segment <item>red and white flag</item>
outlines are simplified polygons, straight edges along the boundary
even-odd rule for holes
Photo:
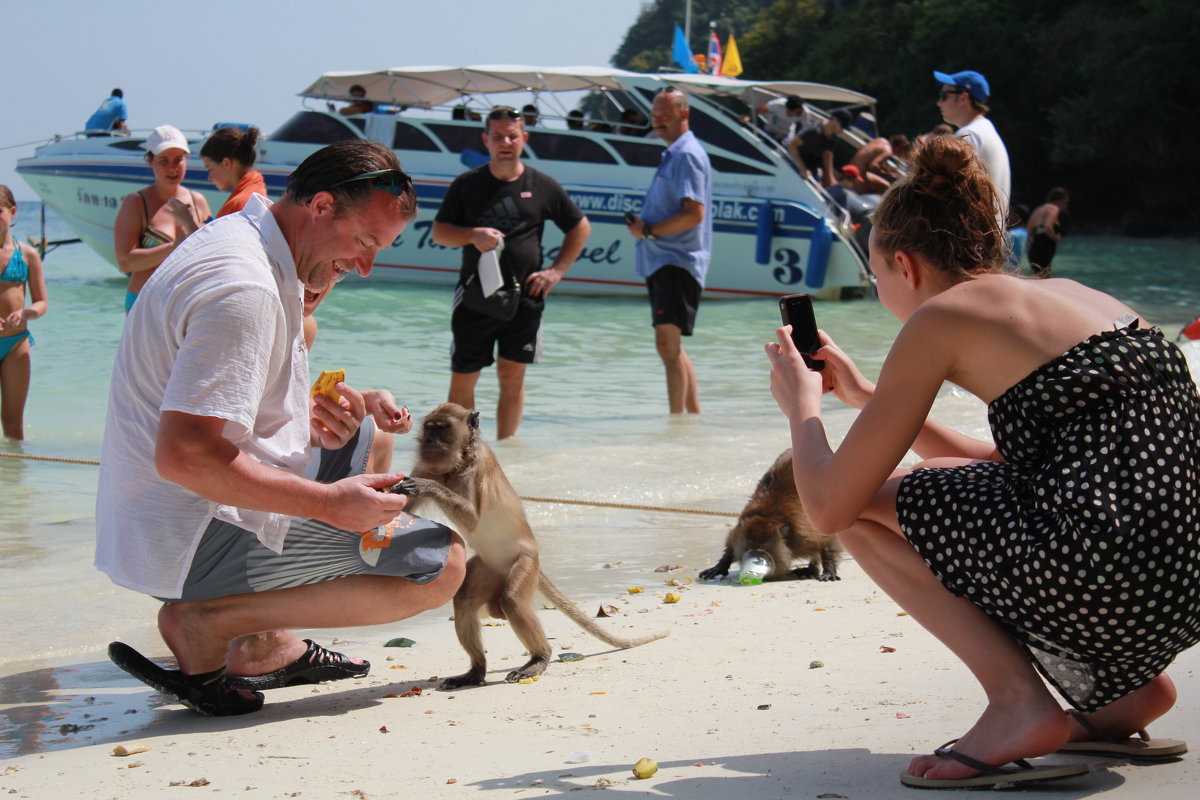
[[[707,62],[708,71],[713,75],[720,75],[721,59],[722,61],[720,42],[714,29],[711,33]]]

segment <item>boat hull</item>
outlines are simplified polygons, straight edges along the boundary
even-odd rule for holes
[[[713,253],[705,289],[708,297],[771,296],[806,291],[828,300],[861,295],[868,285],[860,254],[840,229],[835,217],[809,203],[733,194],[718,184],[709,212],[713,223]],[[57,140],[38,149],[36,156],[19,161],[16,171],[88,246],[114,264],[112,226],[124,196],[152,182],[152,173],[131,140],[99,137]],[[644,189],[654,177],[652,167],[629,172],[626,186],[597,185],[594,174],[579,171],[574,182],[570,170],[539,164],[539,168],[554,174],[591,221],[592,231],[583,252],[555,290],[565,294],[644,295],[644,282],[635,273],[635,243],[621,219],[627,211],[640,212]],[[444,153],[432,154],[396,152],[414,177],[420,213],[397,241],[379,253],[371,280],[388,279],[417,283],[453,285],[457,280],[462,254],[432,242],[432,224],[451,180],[469,164],[469,158]],[[290,169],[317,147],[268,142],[265,148],[275,158],[259,160],[272,199],[282,195]],[[218,208],[226,198],[208,182],[198,157],[192,156],[185,186],[206,196],[212,209]],[[543,262],[548,266],[556,257],[563,235],[550,224],[543,238]]]

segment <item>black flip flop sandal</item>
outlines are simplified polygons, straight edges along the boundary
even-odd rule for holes
[[[262,708],[264,700],[262,693],[256,692],[249,698],[227,682],[224,667],[208,673],[188,675],[176,670],[167,670],[155,664],[131,647],[121,642],[112,642],[108,649],[109,658],[124,671],[163,694],[177,698],[179,702],[199,714],[207,716],[231,716],[255,712]]]

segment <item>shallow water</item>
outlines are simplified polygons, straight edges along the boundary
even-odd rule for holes
[[[774,299],[726,300],[704,304],[689,350],[697,369],[704,414],[696,419],[667,416],[664,381],[643,299],[554,297],[546,308],[545,361],[528,371],[526,415],[518,437],[495,448],[515,488],[525,496],[719,510],[737,514],[758,478],[788,442],[788,430],[769,393],[761,344],[771,336],[778,317]],[[0,458],[0,618],[5,619],[8,645],[0,654],[0,727],[22,724],[9,713],[17,686],[46,667],[103,663],[106,643],[119,637],[154,654],[165,652],[153,627],[155,601],[113,585],[91,566],[96,466]],[[0,452],[92,460],[99,455],[110,371],[123,320],[124,277],[79,245],[57,249],[46,260],[50,312],[34,324],[33,384],[27,410],[27,442],[0,444]],[[445,398],[448,370],[450,289],[349,280],[320,309],[321,332],[312,359],[313,369],[343,367],[356,387],[387,387],[419,417]],[[731,519],[654,510],[631,510],[531,502],[526,507],[540,540],[547,571],[566,592],[582,602],[611,595],[614,589],[651,582],[655,566],[682,563],[690,575],[718,556]],[[1114,293],[1173,336],[1200,311],[1199,242],[1072,237],[1063,242],[1054,272]],[[899,324],[875,301],[819,304],[817,318],[869,375],[876,373]],[[948,388],[934,410],[940,418],[974,435],[987,435],[982,403]],[[446,622],[447,608],[385,628],[336,631],[340,638],[377,641]],[[496,394],[494,371],[487,370],[476,396],[490,434]],[[830,399],[827,420],[832,441],[840,440],[854,415]],[[26,204],[16,221],[21,236],[35,232],[37,206]],[[395,467],[406,468],[413,453],[407,436],[396,439]],[[52,219],[51,238],[69,235]],[[0,730],[0,754],[13,731]]]

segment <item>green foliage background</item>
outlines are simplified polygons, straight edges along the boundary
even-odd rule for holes
[[[974,69],[987,76],[992,92],[990,116],[1005,140],[1013,165],[1014,201],[1036,206],[1050,187],[1063,184],[1072,192],[1072,214],[1077,227],[1114,229],[1129,234],[1200,233],[1200,148],[1196,143],[1200,109],[1200,5],[1196,0],[694,0],[691,43],[695,52],[706,52],[709,22],[714,20],[723,45],[731,29],[736,33],[746,79],[819,81],[844,86],[876,96],[881,133],[920,134],[941,121],[935,105],[937,85],[930,72]],[[613,57],[615,67],[651,72],[669,62],[673,26],[684,22],[685,0],[649,0]]]

